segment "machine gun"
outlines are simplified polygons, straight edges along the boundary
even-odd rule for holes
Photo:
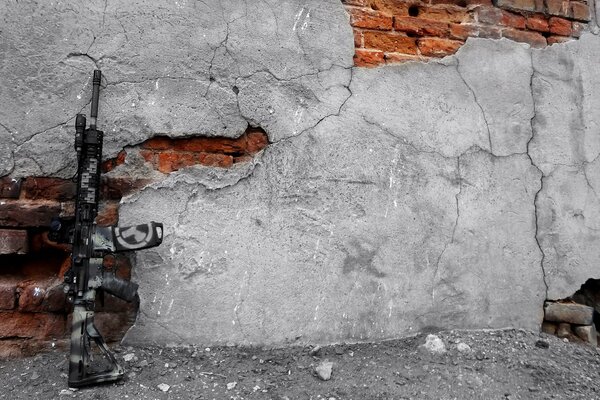
[[[53,219],[49,239],[58,242],[72,244],[71,267],[64,275],[65,289],[68,299],[73,305],[71,334],[70,339],[70,357],[68,383],[71,388],[118,380],[123,377],[124,371],[110,351],[104,340],[94,325],[94,316],[97,291],[103,291],[129,302],[136,298],[138,285],[116,277],[114,271],[103,268],[103,259],[106,255],[118,252],[138,250],[158,246],[162,241],[163,227],[161,223],[151,222],[147,224],[128,227],[97,227],[94,221],[98,211],[100,183],[100,167],[102,155],[103,132],[97,129],[98,102],[101,79],[101,70],[95,70],[93,76],[93,89],[89,129],[86,129],[86,116],[77,113],[75,125],[76,130],[75,147],[78,159],[76,205],[74,219]],[[103,359],[104,369],[97,371],[92,364],[94,355],[92,344],[97,346]]]

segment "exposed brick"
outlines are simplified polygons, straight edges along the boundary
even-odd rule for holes
[[[370,5],[373,9],[384,12],[390,15],[399,16],[408,16],[408,8],[415,2],[411,2],[404,0],[370,0]]]
[[[141,178],[134,178],[126,176],[120,177],[109,177],[103,176],[102,179],[100,194],[101,199],[110,200],[119,200],[124,196],[133,192],[137,191],[142,188],[153,182],[153,179]]]
[[[109,172],[118,166],[124,164],[127,154],[124,150],[118,153],[117,157],[104,161],[101,166],[102,172]]]
[[[563,36],[549,36],[548,38],[547,36],[547,41],[548,45],[550,45],[558,43],[563,43],[572,40],[572,38],[571,37]]]
[[[457,23],[470,22],[472,18],[469,12],[464,8],[451,5],[427,6],[423,5],[419,5],[418,9],[419,11],[417,17],[434,20]]]
[[[569,3],[570,11],[569,16],[574,19],[581,21],[590,21],[590,13],[589,6],[582,2],[572,1]]]
[[[535,11],[539,13],[546,13],[546,11],[545,0],[534,0],[535,4]]]
[[[570,36],[572,32],[572,25],[571,21],[562,18],[554,17],[549,18],[549,28],[550,32],[557,35],[566,36]]]
[[[26,254],[28,251],[28,234],[26,230],[6,229],[0,229],[0,254]]]
[[[72,264],[72,260],[70,256],[66,256],[62,260],[61,259],[58,267],[58,271],[55,275],[61,278],[62,278],[71,266]]]
[[[543,15],[539,14],[529,16],[527,19],[526,26],[529,29],[541,32],[549,32],[549,26],[547,18]]]
[[[140,150],[139,153],[145,160],[145,161],[150,163],[152,164],[156,164],[157,162],[157,154],[155,151],[149,150]]]
[[[128,257],[122,254],[113,254],[113,255],[105,257],[103,261],[103,265],[106,269],[114,272],[118,278],[126,280],[131,280],[131,272],[132,268],[131,263]]]
[[[393,32],[381,32],[369,31],[364,33],[364,39],[365,47],[384,51],[385,52],[397,52],[407,54],[417,54],[417,51],[415,38],[405,36],[405,35]]]
[[[56,178],[42,177],[31,177],[24,180],[22,187],[22,194],[24,198],[34,200],[46,200],[67,201],[75,199],[76,189],[76,183],[70,180]]]
[[[375,10],[351,7],[346,8],[350,15],[350,23],[353,27],[370,29],[385,30],[392,30],[392,16],[386,14]]]
[[[431,0],[431,4],[435,5],[440,4],[450,4],[455,5],[461,7],[465,7],[477,5],[492,5],[492,1],[490,0]]]
[[[384,57],[387,64],[388,63],[396,63],[412,61],[425,61],[428,59],[427,58],[415,55],[409,55],[398,53],[385,53]]]
[[[166,137],[154,137],[142,143],[141,147],[146,149],[159,150],[165,150],[170,149],[172,145],[172,141],[170,138]]]
[[[48,282],[40,281],[26,281],[19,284],[19,290],[18,309],[22,312],[37,312],[42,311],[42,305],[47,292]]]
[[[588,325],[593,323],[594,308],[586,305],[573,303],[552,302],[548,301],[544,303],[544,320],[561,323],[563,322],[581,325]]]
[[[68,254],[58,250],[56,251],[47,251],[43,253],[35,254],[30,252],[30,253],[27,257],[23,259],[23,263],[20,268],[22,275],[41,282],[46,280],[50,277],[57,277],[62,264],[66,259],[69,259]],[[27,283],[20,283],[19,287],[24,287]]]
[[[57,281],[46,290],[45,296],[42,305],[42,310],[48,312],[66,312],[68,304],[66,298],[66,294],[63,289],[63,285]]]
[[[119,202],[101,202],[98,213],[95,221],[98,226],[112,226],[118,224],[119,212]]]
[[[65,333],[66,324],[64,315],[45,313],[0,312],[0,320],[3,322],[0,325],[0,338],[24,338],[47,339],[58,338],[62,337]]]
[[[246,152],[249,154],[255,154],[267,147],[269,143],[268,138],[265,132],[259,129],[251,129],[247,131],[245,136],[246,144]]]
[[[45,202],[25,202],[7,201],[5,202],[0,202],[0,226],[9,227],[36,227],[49,226],[50,222],[52,218],[59,215],[61,208],[59,203]]]
[[[546,10],[548,14],[567,17],[570,11],[569,6],[569,0],[545,0]]]
[[[576,38],[579,38],[585,29],[585,24],[578,22],[573,22],[572,27],[572,36]]]
[[[477,21],[484,24],[495,25],[499,24],[503,16],[502,10],[496,8],[490,7],[478,7],[476,10]]]
[[[536,48],[540,48],[546,46],[547,43],[545,37],[539,33],[535,32],[524,31],[513,29],[508,28],[502,31],[502,36],[515,41],[520,42],[527,43]]]
[[[209,152],[231,154],[244,154],[246,142],[244,136],[237,139],[225,138],[212,138],[202,137],[174,140],[172,146],[173,150],[193,152]]]
[[[169,173],[178,169],[182,167],[184,160],[181,153],[172,151],[166,151],[158,154],[158,163],[157,168],[159,172],[165,173]],[[188,154],[188,159],[189,165],[193,165],[193,155]]]
[[[354,65],[361,67],[372,67],[380,65],[385,63],[384,56],[384,52],[378,50],[374,50],[356,49],[354,57]]]
[[[353,33],[354,37],[354,44],[355,48],[359,48],[363,47],[363,40],[362,31],[358,30],[355,29]]]
[[[495,0],[496,5],[501,8],[512,10],[536,11],[536,5],[535,0]]]
[[[500,24],[504,26],[520,29],[526,29],[526,20],[523,16],[509,12],[503,11],[501,21],[500,19]]]
[[[225,168],[230,168],[233,164],[233,157],[229,155],[213,153],[200,153],[198,156],[198,160],[200,164],[207,166],[211,166]]]
[[[0,310],[11,310],[15,308],[16,304],[16,291],[17,287],[16,282],[9,281],[0,282]]]
[[[66,253],[70,253],[72,249],[70,244],[62,243],[58,243],[50,241],[48,237],[48,231],[44,230],[45,231],[37,231],[39,232],[32,231],[28,232],[30,237],[29,242],[29,254],[35,255],[41,252],[48,252],[48,250],[54,251],[57,250]]]
[[[423,38],[418,40],[418,47],[421,54],[425,56],[440,57],[448,55],[453,54],[462,46],[463,42],[461,41],[452,40],[439,38]]]
[[[479,35],[479,27],[476,25],[468,25],[450,24],[450,33],[449,38],[462,40],[466,40],[469,37],[475,37]]]
[[[14,199],[19,198],[22,181],[21,179],[15,179],[8,177],[2,177],[0,180],[0,198],[9,198]]]
[[[502,37],[502,33],[500,28],[493,26],[481,26],[479,27],[478,28],[478,37],[484,38],[499,39]]]
[[[423,19],[415,17],[396,17],[394,20],[394,30],[404,32],[410,35],[423,36],[448,36],[450,33],[450,28],[449,23],[432,20]]]

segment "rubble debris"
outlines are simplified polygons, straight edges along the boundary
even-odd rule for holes
[[[431,334],[426,337],[426,341],[423,347],[430,352],[433,353],[441,354],[446,352],[446,348],[444,343],[443,342],[438,336]]]
[[[315,367],[315,371],[317,375],[321,380],[326,381],[331,379],[333,364],[334,363],[327,360],[325,360]]]

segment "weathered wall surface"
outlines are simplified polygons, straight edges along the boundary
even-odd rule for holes
[[[106,131],[105,158],[114,158],[125,148],[128,157],[107,175],[152,180],[151,184],[121,200],[118,223],[125,225],[157,220],[165,224],[165,241],[160,247],[135,254],[133,277],[140,285],[140,315],[125,339],[133,343],[277,344],[389,338],[409,334],[425,327],[468,328],[516,326],[536,329],[542,321],[544,299],[570,296],[589,278],[599,277],[595,267],[600,181],[597,157],[600,150],[599,73],[600,37],[585,32],[579,40],[538,49],[510,41],[470,38],[455,55],[427,63],[411,63],[368,69],[353,67],[354,41],[348,15],[340,1],[225,2],[217,4],[181,0],[167,6],[153,1],[125,3],[110,0],[102,4],[2,2],[0,98],[0,176],[20,177],[43,175],[66,178],[74,174],[73,125],[75,113],[88,109],[92,68],[101,67],[106,82],[101,94],[99,126]],[[156,135],[240,137],[251,126],[264,128],[270,143],[264,150],[226,168],[196,165],[163,174],[150,167],[139,144]]]

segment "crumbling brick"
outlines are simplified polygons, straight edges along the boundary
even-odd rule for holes
[[[566,36],[570,36],[572,32],[572,25],[571,21],[562,18],[554,17],[549,18],[549,28],[550,32],[557,35]]]
[[[539,33],[508,28],[502,31],[502,36],[509,39],[519,42],[527,43],[536,48],[541,48],[547,45],[546,38]]]
[[[513,10],[536,11],[536,4],[535,0],[495,0],[495,2],[498,7]]]
[[[463,42],[461,41],[437,38],[423,38],[418,40],[418,47],[421,54],[425,56],[436,57],[440,57],[449,55],[453,54],[462,46]]]
[[[118,224],[119,212],[119,202],[101,202],[98,213],[95,221],[98,226],[110,226]]]
[[[63,315],[51,313],[29,313],[10,311],[0,312],[0,320],[3,322],[0,325],[0,339],[5,338],[24,338],[45,339],[62,338],[66,331],[65,316]]]
[[[19,284],[18,310],[22,312],[37,312],[42,311],[42,305],[46,295],[47,283],[45,282],[31,281],[27,281]]]
[[[20,194],[21,184],[22,183],[21,179],[15,179],[8,177],[2,177],[0,180],[0,198],[10,198],[14,199],[18,198]]]
[[[400,33],[390,32],[384,32],[368,31],[364,33],[364,39],[365,47],[377,49],[386,52],[400,52],[406,54],[417,54],[416,39]]]
[[[388,63],[425,60],[431,57],[443,57],[453,53],[470,37],[475,37],[499,39],[503,37],[539,48],[580,36],[586,25],[581,22],[589,20],[589,6],[585,1],[571,0],[455,0],[388,0],[352,1],[344,2],[350,16],[354,32],[355,55],[354,62],[356,66],[370,67]],[[388,17],[392,17],[393,25],[390,30]],[[556,19],[549,22],[551,17]]]
[[[12,229],[0,229],[0,254],[27,254],[29,246],[28,243],[28,233],[26,230]]]
[[[22,187],[22,194],[23,198],[33,200],[46,200],[65,201],[74,200],[76,193],[76,183],[71,180],[57,178],[43,177],[31,177],[24,180]]]
[[[526,23],[526,27],[529,29],[541,32],[549,32],[549,26],[548,19],[543,15],[539,14],[535,14],[528,17]]]
[[[350,24],[354,27],[381,30],[392,30],[393,17],[384,13],[370,9],[364,8],[357,8],[349,7],[348,10],[350,14]]]
[[[16,282],[12,282],[9,280],[0,281],[0,310],[11,310],[15,308],[16,304],[16,291],[17,287]]]
[[[0,226],[9,227],[36,227],[49,226],[51,219],[60,214],[61,208],[60,203],[54,202],[20,202],[11,200],[4,203],[0,208]]]

